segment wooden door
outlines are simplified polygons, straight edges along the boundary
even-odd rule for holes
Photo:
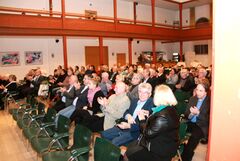
[[[117,53],[117,65],[120,66],[126,65],[126,54],[124,53]]]
[[[98,46],[85,46],[85,63],[86,65],[90,64],[95,66],[96,67],[100,65],[100,57],[99,52],[100,54],[99,50],[100,51]],[[103,64],[108,65],[108,47],[104,46],[103,49]]]

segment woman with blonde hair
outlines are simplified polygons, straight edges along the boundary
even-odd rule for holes
[[[175,107],[174,107],[177,103],[177,101],[171,90],[168,86],[164,85],[160,85],[155,88],[154,100],[155,108],[152,108],[152,113],[150,116],[148,111],[143,110],[139,112],[138,117],[140,121],[141,134],[138,140],[136,146],[136,142],[129,145],[128,149],[124,158],[125,160],[134,161],[171,161],[172,157],[174,157],[176,153],[179,143],[178,131],[179,129],[179,118],[176,111]]]

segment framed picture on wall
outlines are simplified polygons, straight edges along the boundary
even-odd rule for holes
[[[28,65],[39,65],[43,64],[43,55],[41,51],[26,51],[25,54],[25,64]]]
[[[14,52],[10,51],[12,52],[0,52],[0,65],[3,66],[13,66],[20,65],[20,56],[19,52]]]

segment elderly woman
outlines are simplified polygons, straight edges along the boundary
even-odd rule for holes
[[[179,129],[179,118],[176,111],[174,107],[177,103],[176,99],[173,94],[171,90],[168,86],[164,85],[156,86],[154,97],[154,104],[158,107],[152,108],[153,113],[148,117],[149,113],[148,111],[141,110],[138,115],[140,122],[141,134],[137,142],[137,144],[135,143],[130,144],[127,151],[124,159],[131,161],[171,161],[172,157],[176,154],[179,143],[178,131]],[[146,121],[146,116],[148,118]]]

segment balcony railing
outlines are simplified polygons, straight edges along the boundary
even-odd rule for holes
[[[62,13],[59,11],[40,10],[34,9],[19,8],[7,7],[1,7],[0,5],[0,13],[11,14],[25,15],[34,16],[38,16],[53,17],[60,18],[62,17]],[[84,20],[92,20],[97,21],[110,22],[114,23],[114,18],[109,16],[100,16],[98,15],[93,18],[89,18],[86,14],[65,12],[65,18],[79,19]],[[137,25],[148,26],[152,26],[152,22],[147,21],[137,20],[135,21],[131,19],[121,18],[116,18],[117,22],[116,23],[128,24]],[[179,26],[177,25],[172,25],[160,23],[156,22],[154,26],[154,27],[161,28],[175,29],[179,29]],[[190,29],[198,27],[201,27],[199,26],[185,26],[181,29]]]

